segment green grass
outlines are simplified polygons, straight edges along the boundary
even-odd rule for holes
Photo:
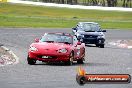
[[[92,21],[97,22],[101,24],[102,28],[110,28],[119,29],[117,28],[126,29],[132,29],[132,12],[111,11],[91,10],[73,9],[64,8],[50,7],[46,7],[27,5],[18,4],[0,3],[0,27],[38,27],[55,28],[70,28],[75,26],[78,22],[83,21]]]

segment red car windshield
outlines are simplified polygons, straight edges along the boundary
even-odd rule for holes
[[[54,42],[61,43],[72,44],[73,43],[72,38],[73,37],[65,35],[55,34],[47,34],[49,33],[46,34],[42,37],[40,41],[43,42]]]

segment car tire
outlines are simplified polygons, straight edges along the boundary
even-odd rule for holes
[[[66,65],[72,65],[73,63],[74,56],[72,52],[69,57],[69,59],[66,63]]]
[[[78,64],[83,64],[83,62],[84,64],[83,59],[80,59],[78,60],[77,61]]]
[[[99,48],[99,44],[95,44],[97,48],[98,46]]]
[[[104,44],[103,44],[99,46],[101,47],[99,48],[104,48]]]
[[[77,61],[78,64],[84,64],[85,58],[85,48],[83,48],[83,54],[84,56],[78,60]]]
[[[36,60],[29,58],[29,57],[28,55],[27,60],[28,64],[31,65],[35,65],[36,61]]]

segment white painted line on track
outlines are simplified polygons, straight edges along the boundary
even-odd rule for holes
[[[128,67],[127,70],[128,70],[132,69],[132,68]]]
[[[5,46],[1,46],[1,48],[2,48],[10,54],[12,55],[15,60],[13,63],[8,63],[7,65],[11,64],[15,64],[19,63],[19,58],[12,52],[14,51],[12,51],[6,47]],[[0,66],[4,66],[6,65],[2,65]]]
[[[132,46],[127,44],[127,41],[125,40],[121,41],[123,40],[119,40],[117,41],[113,41],[108,43],[108,44],[122,48],[125,48],[132,49]],[[124,43],[124,41],[125,41],[125,42]]]
[[[15,57],[15,62],[12,64],[16,64],[19,63],[19,58],[13,53],[14,52],[10,50],[9,52],[12,56],[13,54],[14,59]]]
[[[132,49],[132,46],[128,46],[128,49]]]

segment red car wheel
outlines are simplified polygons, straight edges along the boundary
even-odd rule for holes
[[[77,61],[78,64],[83,64],[84,62],[83,63],[83,58],[82,58],[78,60]]]
[[[66,62],[67,65],[72,65],[73,63],[74,56],[72,52],[69,57],[69,61]]]
[[[85,49],[84,47],[83,52],[84,57],[80,58],[82,59],[77,60],[78,65],[79,64],[83,64],[85,62],[83,62],[85,59]]]
[[[27,60],[28,64],[30,65],[34,65],[36,62],[36,60],[29,58],[29,57],[28,55]]]

